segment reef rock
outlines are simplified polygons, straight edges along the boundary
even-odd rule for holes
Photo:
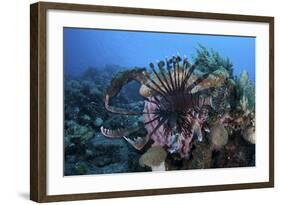
[[[191,158],[188,160],[184,160],[182,169],[184,170],[187,169],[206,169],[211,167],[212,161],[212,150],[210,149],[210,145],[211,144],[207,143],[207,140],[202,141],[204,142],[194,142],[193,145],[194,146],[191,154]]]
[[[218,123],[214,125],[213,125],[211,129],[210,130],[210,139],[212,144],[212,148],[216,150],[220,149],[221,148],[227,144],[228,140],[228,133],[224,126]]]
[[[253,127],[249,127],[247,128],[243,131],[242,135],[244,139],[252,144],[255,144],[256,140],[255,133],[255,128]]]
[[[255,145],[248,143],[240,137],[237,136],[241,135],[237,132],[232,136],[230,136],[228,143],[221,149],[214,152],[213,155],[213,162],[212,167],[215,168],[221,168],[238,167],[242,167],[255,166]]]
[[[132,167],[130,163],[132,157],[130,156],[139,157],[137,153],[133,153],[128,149],[128,145],[122,138],[114,140],[109,139],[98,133],[95,138],[91,140],[91,144],[89,145],[89,149],[92,150],[93,155],[91,156],[91,160],[87,161],[92,165],[89,170],[89,174],[109,173],[113,173],[128,172],[128,170],[135,171],[136,168]]]
[[[96,127],[100,127],[103,123],[103,120],[102,119],[98,117],[98,118],[95,119],[94,124]]]
[[[154,146],[147,150],[147,152],[143,154],[139,160],[139,164],[143,167],[143,166],[147,166],[151,168],[153,172],[154,171],[165,171],[165,160],[167,156],[167,152],[160,146]]]

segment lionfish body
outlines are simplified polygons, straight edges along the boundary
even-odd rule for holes
[[[213,107],[212,97],[209,92],[211,92],[211,88],[218,85],[218,82],[225,81],[225,76],[215,76],[210,73],[203,74],[198,77],[193,73],[199,62],[195,62],[192,66],[185,58],[181,64],[182,59],[177,56],[165,62],[161,60],[158,64],[158,71],[154,66],[154,64],[150,64],[152,75],[144,71],[133,79],[141,82],[140,94],[146,98],[143,111],[138,113],[130,111],[122,110],[109,106],[109,96],[107,96],[106,107],[112,112],[124,114],[142,114],[144,117],[144,124],[148,133],[147,136],[141,139],[133,140],[123,135],[123,137],[137,149],[141,149],[147,142],[150,138],[154,141],[153,146],[160,146],[164,147],[171,153],[178,153],[183,158],[188,158],[191,147],[191,143],[195,136],[201,142],[205,131],[207,131],[206,122],[209,110]],[[125,134],[120,130],[115,132],[102,127],[101,130],[104,135],[108,137],[116,137]]]
[[[159,67],[160,72],[156,72],[152,64],[150,65],[152,70],[154,71],[154,80],[150,80],[150,85],[146,85],[154,92],[154,97],[149,97],[145,103],[144,112],[144,124],[151,138],[154,142],[154,145],[167,147],[169,152],[174,153],[179,153],[181,157],[188,158],[192,140],[196,136],[199,141],[202,141],[204,131],[207,130],[205,126],[205,122],[208,116],[208,111],[212,105],[212,96],[204,96],[201,92],[195,93],[191,92],[199,83],[208,77],[208,75],[203,76],[194,81],[191,78],[195,65],[187,67],[187,63],[180,67],[177,60],[172,69],[164,71],[160,64]]]

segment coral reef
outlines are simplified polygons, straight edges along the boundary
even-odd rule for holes
[[[246,70],[243,70],[239,77],[236,78],[237,97],[240,98],[238,107],[243,111],[246,112],[250,112],[254,110],[255,108],[255,87],[253,83],[249,80],[249,78],[248,74]]]
[[[140,119],[134,116],[125,119],[121,117],[108,113],[104,106],[104,94],[112,76],[113,76],[116,68],[112,69],[108,66],[102,73],[93,68],[89,68],[79,76],[66,76],[64,84],[64,145],[65,154],[64,173],[66,175],[100,174],[107,173],[118,173],[131,171],[133,172],[144,171],[148,171],[150,168],[141,167],[136,159],[140,158],[141,154],[129,146],[125,140],[111,140],[104,137],[100,132],[100,126],[104,124],[109,127],[114,128],[122,126],[124,127],[128,124],[136,124]],[[130,102],[133,97],[131,94],[127,95],[133,88],[137,91],[140,87],[134,88],[131,87],[122,91],[127,94],[117,96],[119,102]],[[141,109],[142,103],[132,103],[131,105],[137,109]]]
[[[203,72],[211,72],[215,71],[219,69],[223,69],[227,70],[228,74],[229,74],[230,78],[233,78],[233,65],[229,58],[225,58],[221,57],[219,53],[211,49],[211,50],[208,49],[204,46],[200,44],[198,45],[196,56],[194,56],[194,60],[200,62],[197,66],[196,69],[197,69]]]
[[[253,127],[247,127],[249,128],[245,128],[242,132],[242,134],[243,138],[252,144],[255,144],[255,139],[256,141],[255,136],[255,128]]]
[[[167,156],[167,152],[160,146],[154,146],[150,148],[140,157],[139,162],[139,163],[143,168],[143,166],[147,166],[151,168],[153,172],[154,171],[165,171],[165,161]]]
[[[218,123],[216,123],[211,127],[209,137],[212,144],[212,148],[216,150],[220,149],[227,144],[228,140],[228,133],[224,126]]]
[[[255,166],[255,84],[249,78],[246,70],[236,77],[233,72],[234,66],[228,58],[223,58],[216,52],[200,45],[193,59],[193,63],[186,58],[175,56],[158,62],[156,67],[152,62],[148,68],[134,68],[130,69],[117,66],[106,66],[102,71],[97,68],[89,68],[79,76],[66,76],[64,82],[64,123],[65,175],[75,175],[132,172],[219,168],[249,166]]]

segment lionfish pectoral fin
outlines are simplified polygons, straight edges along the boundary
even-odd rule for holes
[[[112,79],[110,85],[107,90],[105,98],[105,108],[110,112],[118,114],[127,115],[142,115],[143,113],[144,112],[136,111],[131,111],[124,108],[116,107],[111,105],[111,100],[121,92],[122,88],[130,82],[135,81],[141,84],[141,85],[145,84],[148,80],[148,74],[145,69],[146,68],[136,68],[129,70],[122,72],[121,72]]]
[[[140,127],[133,127],[126,129],[121,128],[113,130],[105,128],[102,125],[100,129],[102,134],[107,137],[112,138],[117,138],[125,136],[127,136],[132,133],[140,129],[138,128]]]
[[[112,106],[109,104],[110,98],[110,96],[108,95],[106,95],[105,100],[105,108],[109,111],[113,113],[127,115],[141,115],[144,113],[140,111],[130,111],[126,109]]]
[[[103,127],[102,125],[100,128],[102,134],[107,137],[112,138],[118,138],[124,136],[122,135],[123,131],[124,130],[119,129],[115,130],[108,129]]]
[[[138,150],[142,150],[149,140],[149,136],[147,134],[146,136],[142,138],[141,137],[137,137],[139,138],[132,140],[134,139],[131,139],[125,136],[123,136],[124,139],[136,149]]]

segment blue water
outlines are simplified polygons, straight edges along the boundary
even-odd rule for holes
[[[132,67],[136,66],[143,67],[148,67],[148,63],[158,61],[177,54],[186,55],[190,58],[195,55],[199,44],[216,51],[223,57],[228,57],[234,65],[234,75],[239,75],[242,70],[247,70],[249,74],[249,78],[255,82],[255,37],[249,37],[228,36],[210,35],[184,34],[177,34],[150,32],[117,31],[109,30],[86,29],[70,28],[64,28],[64,66],[65,72],[70,73],[77,74],[90,67],[102,68],[107,65],[119,65],[125,67]]]

